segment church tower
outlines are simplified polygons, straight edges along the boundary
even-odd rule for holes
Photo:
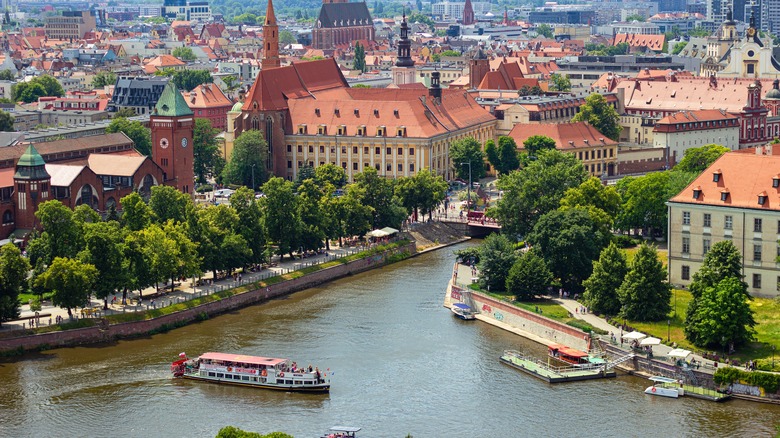
[[[263,27],[263,37],[265,46],[264,55],[262,59],[262,69],[276,68],[280,67],[279,48],[279,40],[278,27],[274,12],[272,0],[268,0],[266,15]]]
[[[45,161],[31,143],[16,164],[16,171],[13,178],[17,197],[16,202],[16,229],[31,229],[35,227],[35,212],[41,203],[50,200],[50,185],[51,177],[45,169]]]
[[[462,22],[463,25],[471,25],[475,23],[474,11],[472,5],[471,0],[466,0],[464,6]]]
[[[164,184],[176,187],[180,191],[191,195],[194,194],[193,186],[194,182],[194,157],[193,146],[194,114],[187,104],[184,98],[172,81],[168,81],[150,117],[150,122],[153,160],[163,171]]]
[[[470,60],[469,67],[469,89],[476,89],[482,81],[485,76],[490,70],[489,61],[480,47],[474,57]]]
[[[391,70],[394,85],[410,84],[415,82],[415,73],[414,62],[411,56],[411,42],[408,37],[408,26],[404,12],[400,30],[400,38],[398,44],[398,50],[397,59],[395,65]]]

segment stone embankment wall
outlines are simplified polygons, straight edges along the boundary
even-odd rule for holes
[[[470,291],[474,306],[482,315],[552,342],[561,344],[584,351],[588,350],[589,335],[581,330],[532,312],[475,291]],[[464,302],[464,292],[470,292],[452,284],[450,293],[450,297],[453,302]]]
[[[163,328],[180,326],[207,316],[212,316],[266,301],[278,297],[319,285],[332,280],[362,272],[385,265],[390,255],[406,252],[411,255],[416,254],[416,243],[412,242],[407,245],[362,259],[320,270],[295,279],[285,281],[269,286],[234,295],[221,300],[203,304],[193,308],[148,320],[47,333],[0,340],[0,353],[19,349],[30,350],[105,342],[120,338],[147,334]]]

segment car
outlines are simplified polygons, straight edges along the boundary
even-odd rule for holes
[[[214,197],[216,198],[220,197],[229,198],[234,192],[235,194],[235,190],[224,188],[226,189],[220,189],[215,191],[214,193]]]

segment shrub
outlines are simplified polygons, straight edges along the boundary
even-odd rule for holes
[[[736,382],[744,382],[749,385],[761,387],[768,393],[775,393],[780,387],[780,375],[756,371],[747,372],[731,367],[719,368],[714,374],[713,379],[716,384],[730,384]]]
[[[213,186],[210,184],[202,184],[196,188],[196,192],[199,193],[201,193],[210,192],[214,190]]]
[[[637,241],[629,236],[625,235],[615,235],[612,239],[618,247],[623,248],[628,248],[633,247],[637,245]]]

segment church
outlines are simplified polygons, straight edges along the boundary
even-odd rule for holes
[[[193,114],[172,81],[167,83],[150,118],[152,145],[152,158],[135,151],[133,143],[123,132],[0,148],[0,239],[7,240],[12,234],[15,239],[24,239],[38,224],[35,212],[41,203],[54,199],[71,208],[86,204],[100,213],[105,213],[113,207],[121,211],[120,199],[136,190],[147,200],[154,185],[169,185],[192,195],[194,178],[192,141],[193,137]]]
[[[356,41],[373,41],[375,36],[373,21],[365,1],[359,2],[350,2],[346,0],[323,0],[319,16],[312,32],[312,48],[331,51],[337,46],[345,44],[351,45]]]
[[[760,39],[754,18],[751,14],[749,26],[746,30],[743,38],[740,38],[736,28],[736,23],[729,12],[726,20],[721,26],[716,34],[707,38],[707,54],[701,65],[700,72],[702,77],[716,76],[720,78],[780,78],[780,62],[774,55],[774,49],[771,38]]]
[[[425,167],[449,180],[454,170],[449,154],[451,142],[467,137],[473,137],[482,144],[495,137],[496,119],[463,90],[441,89],[438,71],[432,74],[430,89],[413,81],[415,68],[410,53],[406,18],[402,23],[402,39],[398,45],[398,57],[393,73],[397,88],[379,89],[350,88],[333,58],[296,63],[280,68],[278,61],[278,31],[270,0],[263,32],[265,39],[263,66],[242,105],[236,105],[228,115],[228,140],[238,138],[243,131],[260,130],[268,145],[266,166],[269,174],[294,180],[302,166],[315,167],[329,163],[341,166],[349,178],[369,167],[374,167],[382,176],[392,178],[412,176]]]

